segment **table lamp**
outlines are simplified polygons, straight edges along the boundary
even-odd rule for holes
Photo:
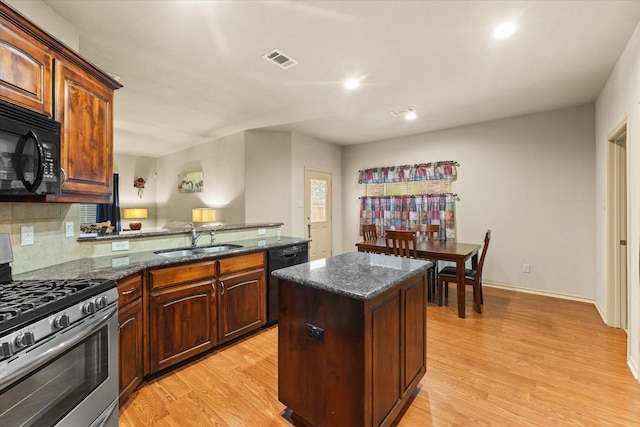
[[[147,219],[147,208],[125,208],[123,213],[124,219]],[[129,224],[130,230],[141,230],[142,224],[140,221],[134,221]]]
[[[208,222],[216,222],[216,210],[213,208],[196,208],[192,210],[192,222],[197,222],[201,223]]]

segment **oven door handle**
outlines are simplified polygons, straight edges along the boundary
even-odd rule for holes
[[[101,315],[86,319],[88,322],[80,322],[67,329],[62,333],[55,335],[49,340],[38,346],[33,347],[28,350],[32,351],[38,349],[37,353],[34,352],[34,357],[19,357],[15,360],[7,365],[8,372],[4,372],[0,371],[0,391],[15,381],[27,375],[83,341],[88,337],[96,332],[108,322],[110,318],[117,314],[118,310],[117,304],[114,305],[105,311],[100,313]],[[77,329],[74,334],[68,334],[72,329]]]

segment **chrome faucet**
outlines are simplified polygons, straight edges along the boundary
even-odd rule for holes
[[[199,240],[202,236],[206,235],[210,235],[210,243],[212,246],[215,240],[215,230],[196,232],[196,229],[194,224],[193,223],[189,223],[191,232],[191,245],[192,247],[196,247]]]

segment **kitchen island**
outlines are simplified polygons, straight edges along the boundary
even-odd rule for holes
[[[407,403],[426,371],[426,271],[431,262],[370,253],[349,253],[273,271],[279,282],[278,377],[278,398],[292,411],[291,418],[296,426],[387,426],[393,423]]]

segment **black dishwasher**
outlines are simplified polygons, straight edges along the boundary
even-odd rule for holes
[[[270,275],[272,271],[298,264],[308,262],[308,241],[290,246],[269,250],[267,254],[268,284],[267,282],[267,320],[266,327],[277,323],[278,317],[278,280]]]

